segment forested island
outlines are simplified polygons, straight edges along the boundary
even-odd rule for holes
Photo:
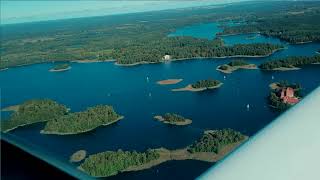
[[[188,125],[192,123],[192,120],[185,118],[182,116],[177,114],[171,113],[166,113],[165,115],[161,116],[160,115],[154,116],[154,118],[161,122],[168,124],[181,126],[186,125]]]
[[[72,68],[70,66],[69,64],[59,64],[57,65],[53,68],[48,71],[53,72],[57,72],[66,71]]]
[[[1,121],[1,131],[3,132],[7,132],[19,127],[35,123],[49,121],[59,117],[63,116],[68,113],[68,109],[63,105],[59,104],[56,102],[52,100],[46,99],[42,100],[30,100],[23,103],[17,106],[15,106],[15,110],[8,120]]]
[[[195,84],[190,84],[183,88],[173,89],[171,90],[176,92],[179,91],[189,91],[196,92],[203,91],[207,90],[214,89],[221,87],[223,84],[223,83],[217,80],[214,80],[211,79],[207,80],[200,80],[194,83]]]
[[[302,56],[288,57],[281,59],[270,61],[263,63],[260,65],[259,66],[260,69],[265,70],[279,70],[283,71],[288,70],[295,70],[300,69],[298,68],[304,65],[315,64],[316,64],[320,63],[320,55],[316,55],[311,57]]]
[[[127,151],[117,150],[119,151],[108,151],[90,155],[79,167],[79,169],[94,177],[105,177],[112,176],[125,171],[136,171],[150,168],[170,160],[184,160],[191,159],[210,162],[215,162],[219,160],[238,146],[245,141],[248,137],[238,132],[231,129],[225,129],[221,130],[213,130],[205,131],[202,137],[194,143],[186,148],[174,150],[169,150],[164,148],[154,149],[149,149],[145,152]]]
[[[216,70],[220,71],[224,73],[228,73],[229,74],[239,69],[257,69],[257,66],[254,64],[250,64],[243,60],[232,60],[234,61],[229,62],[231,63],[225,64],[218,66]]]
[[[55,21],[48,23],[36,23],[7,25],[2,27],[2,40],[0,69],[11,67],[45,62],[60,61],[93,62],[116,60],[117,64],[128,65],[146,63],[162,62],[165,55],[169,55],[171,60],[196,58],[223,57],[247,57],[266,56],[283,47],[281,45],[265,44],[254,44],[225,46],[222,39],[218,37],[212,40],[200,39],[189,37],[168,37],[167,35],[179,28],[197,23],[222,22],[229,20],[242,23],[236,26],[224,26],[224,34],[230,34],[256,32],[266,35],[278,37],[288,42],[297,43],[313,41],[319,41],[319,25],[317,21],[320,15],[319,10],[320,2],[256,2],[254,3],[240,3],[232,5],[217,7],[199,7],[190,9],[137,13],[133,16],[118,15],[86,18]],[[249,13],[244,16],[243,8]],[[302,12],[296,16],[295,11]],[[28,33],[22,30],[28,28]],[[263,12],[258,10],[264,8]]]
[[[104,126],[109,125],[118,121],[124,117],[119,115],[114,111],[113,107],[105,105],[96,105],[98,106],[88,108],[86,111],[80,112],[71,113],[64,116],[57,117],[52,120],[47,122],[43,130],[42,129],[40,133],[47,134],[66,135],[84,133],[92,130],[100,126]]]
[[[298,103],[302,97],[302,88],[300,84],[296,84],[292,83],[291,85],[288,81],[279,81],[281,82],[276,82],[269,85],[271,89],[270,95],[269,95],[268,99],[270,107],[274,108],[280,111],[283,111]]]

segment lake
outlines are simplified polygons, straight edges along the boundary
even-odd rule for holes
[[[269,108],[266,99],[269,93],[269,84],[276,81],[283,80],[301,83],[303,87],[303,92],[307,94],[320,85],[320,65],[304,66],[301,70],[281,72],[265,72],[258,70],[240,70],[227,75],[215,70],[217,66],[230,62],[231,58],[221,59],[196,59],[156,64],[143,65],[130,67],[116,66],[112,62],[83,64],[79,63],[72,63],[69,71],[54,73],[48,71],[56,64],[48,63],[12,68],[0,72],[1,92],[1,103],[2,107],[18,104],[24,101],[37,98],[50,98],[71,108],[72,112],[84,110],[88,107],[98,104],[112,105],[118,113],[126,117],[117,123],[106,127],[102,127],[88,133],[67,136],[45,135],[39,133],[43,127],[43,123],[36,124],[19,128],[10,132],[22,141],[33,145],[43,151],[49,151],[55,155],[57,159],[67,163],[71,154],[80,149],[85,149],[90,154],[108,150],[115,150],[119,149],[143,151],[149,148],[156,148],[163,147],[171,149],[182,148],[190,144],[200,137],[205,129],[233,128],[251,137],[277,117],[279,113]],[[110,179],[118,179],[130,178],[137,179],[188,179],[196,177],[213,164],[196,161],[170,161],[147,170],[120,174]],[[320,43],[312,43],[297,45],[285,44],[288,48],[265,58],[245,58],[248,62],[257,64],[276,58],[297,55],[314,55],[316,50],[320,49]],[[199,24],[182,28],[168,36],[191,36],[201,38],[213,39],[216,33],[222,30],[214,23]],[[220,88],[215,90],[197,93],[189,92],[172,92],[171,89],[183,87],[198,80],[210,78],[222,81],[224,85]],[[193,120],[191,125],[183,127],[177,127],[164,124],[153,119],[154,115],[167,113],[166,112],[177,113]],[[258,35],[254,38],[249,35],[223,36],[227,45],[257,42],[284,43],[277,39]],[[164,86],[156,85],[156,81],[171,78],[182,78],[183,82],[173,85]],[[9,113],[1,112],[2,120],[9,116]],[[245,108],[250,103],[250,109]]]

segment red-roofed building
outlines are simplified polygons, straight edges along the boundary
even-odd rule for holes
[[[283,101],[284,103],[291,104],[295,104],[299,102],[299,99],[298,98],[294,96],[294,89],[290,87],[286,88],[284,88],[281,90],[281,94],[280,97]]]

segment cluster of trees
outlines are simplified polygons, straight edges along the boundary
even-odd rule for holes
[[[184,122],[185,120],[186,119],[182,116],[177,114],[171,113],[166,113],[163,117],[165,121],[170,122]]]
[[[277,89],[271,90],[270,94],[268,98],[269,104],[274,108],[280,111],[282,111],[286,110],[291,107],[291,105],[283,102],[284,101],[280,98],[282,89],[285,88],[291,87],[294,91],[295,98],[296,97],[300,97],[300,99],[303,95],[302,94],[302,88],[301,84],[295,83],[289,83],[288,81],[284,81],[284,80],[276,83],[278,87]]]
[[[70,65],[66,63],[62,64],[59,64],[54,67],[53,70],[61,70],[66,69],[70,67]]]
[[[298,67],[301,66],[316,63],[320,63],[320,55],[316,55],[312,57],[297,56],[295,57],[286,57],[286,58],[273,61],[269,61],[261,64],[259,67],[260,68],[264,70],[272,70],[274,69],[283,67],[288,68]]]
[[[67,115],[58,117],[52,120],[47,122],[46,125],[42,131],[42,132],[46,133],[55,134],[75,134],[89,131],[98,127],[99,126],[114,122],[120,118],[121,118],[121,116],[117,114],[114,110],[112,106],[102,105],[96,105],[98,106],[88,108],[86,111],[81,112],[71,113]]]
[[[1,131],[6,132],[11,130],[17,127],[29,124],[40,122],[48,121],[65,115],[68,111],[66,107],[52,100],[46,99],[42,99],[44,100],[31,100],[27,101],[20,105],[19,106],[18,110],[12,114],[8,120],[1,121]]]
[[[279,38],[293,44],[298,43],[313,41],[320,41],[320,24],[317,22],[320,17],[320,11],[315,9],[312,11],[308,10],[300,10],[302,11],[306,11],[302,13],[304,14],[297,15],[285,13],[280,13],[277,15],[269,16],[271,15],[264,16],[261,18],[257,17],[250,20],[247,25],[235,26],[229,27],[225,27],[224,31],[220,35],[236,34],[251,33],[260,33],[267,36],[271,36]]]
[[[142,165],[151,161],[159,158],[160,154],[155,150],[148,149],[147,151],[142,153],[134,151],[132,152],[119,150],[114,152],[112,151],[108,151],[92,155],[85,159],[84,163],[81,164],[80,167],[82,169],[87,173],[93,176],[106,176],[104,177],[115,175],[129,167]]]
[[[220,84],[221,84],[221,82],[217,80],[213,80],[209,79],[210,80],[200,80],[193,84],[192,83],[192,88],[197,88],[195,89],[204,88],[209,88],[217,86]]]
[[[222,46],[218,39],[213,41],[203,40],[187,37],[182,37],[180,38],[164,38],[169,40],[161,42],[157,41],[157,43],[151,42],[143,44],[145,45],[133,46],[116,50],[115,50],[113,54],[113,58],[116,59],[119,64],[130,64],[142,62],[161,62],[164,55],[169,54],[173,60],[174,59],[195,58],[200,57],[218,57],[241,56],[266,56],[273,53],[273,52],[284,47],[281,45],[275,45],[267,43],[243,44],[240,44],[232,46]]]
[[[188,147],[187,150],[192,153],[201,152],[210,152],[219,153],[221,149],[227,145],[232,143],[236,143],[244,140],[245,136],[239,132],[236,131],[231,129],[224,129],[220,130],[206,131],[202,137],[197,141]]]
[[[242,66],[249,65],[249,63],[248,63],[244,60],[234,60],[229,63],[227,64],[230,66]]]
[[[269,99],[268,97],[269,101],[269,104],[274,108],[280,111],[282,111],[286,110],[291,107],[291,105],[286,103],[285,103],[280,99],[279,94],[281,90],[276,90],[278,91],[274,91],[270,92]]]

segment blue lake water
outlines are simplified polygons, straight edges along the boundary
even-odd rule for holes
[[[204,130],[209,129],[232,128],[250,136],[254,134],[280,114],[267,107],[266,101],[269,91],[268,85],[274,81],[285,80],[302,83],[305,95],[320,85],[320,65],[304,66],[300,71],[272,72],[265,72],[258,70],[240,70],[227,75],[215,70],[217,66],[227,63],[232,59],[198,59],[167,63],[125,67],[117,66],[110,62],[85,64],[73,63],[70,71],[55,73],[47,71],[55,65],[51,63],[46,63],[14,68],[0,72],[1,92],[1,103],[2,107],[18,104],[26,100],[37,98],[50,98],[71,108],[71,111],[80,111],[97,104],[105,104],[112,105],[118,113],[125,116],[123,120],[110,126],[98,128],[91,132],[78,135],[65,136],[43,135],[38,132],[44,127],[43,123],[26,126],[9,132],[25,142],[39,147],[56,155],[57,159],[67,163],[70,155],[80,149],[85,149],[90,154],[108,150],[115,150],[119,149],[143,151],[149,148],[165,147],[171,149],[185,147],[201,136]],[[130,178],[137,179],[145,178],[150,179],[190,179],[195,177],[213,164],[196,161],[172,161],[144,171],[125,173],[111,178],[116,179]],[[287,45],[287,49],[278,52],[268,58],[246,58],[249,62],[257,64],[276,58],[297,55],[314,55],[316,50],[320,49],[320,43],[311,43],[300,45]],[[217,79],[225,83],[221,88],[210,91],[197,93],[189,92],[171,92],[172,88],[182,87],[201,79],[209,78]],[[176,127],[163,124],[153,119],[154,115],[167,113],[165,112],[174,112],[194,120],[191,125],[183,127]],[[185,34],[210,39],[217,30],[208,27],[218,27],[211,24],[199,24],[182,30]],[[184,79],[180,84],[164,86],[157,85],[156,81],[170,78],[180,78]],[[236,37],[240,42],[247,41],[242,36]],[[1,112],[2,120],[9,114]],[[246,104],[250,104],[250,111],[246,109]]]

